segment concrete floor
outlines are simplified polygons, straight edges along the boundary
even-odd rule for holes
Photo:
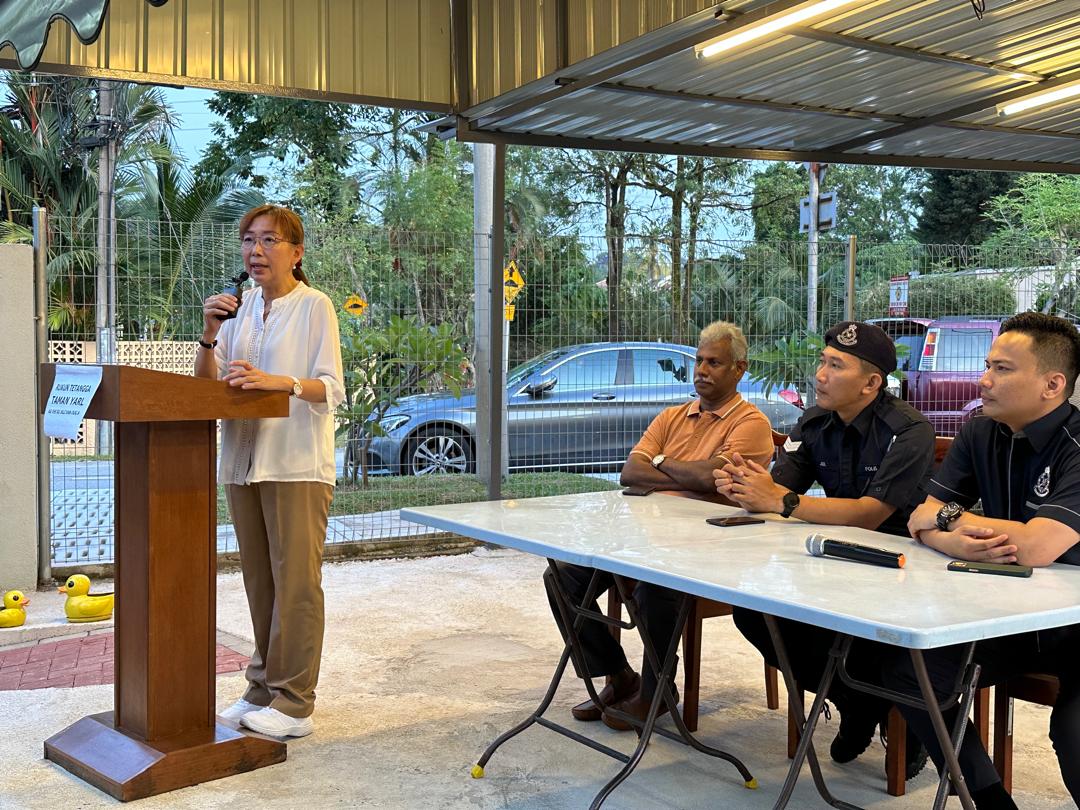
[[[326,565],[328,620],[315,735],[289,744],[289,759],[283,764],[141,801],[139,808],[270,806],[286,808],[359,807],[384,808],[583,808],[617,768],[614,761],[537,726],[504,745],[489,763],[485,779],[471,780],[468,770],[490,740],[524,717],[539,701],[561,648],[540,583],[544,561],[527,555],[481,549],[466,556]],[[701,737],[740,756],[761,783],[758,791],[746,791],[733,768],[662,739],[652,743],[637,771],[604,805],[611,808],[770,808],[786,773],[784,715],[765,709],[760,659],[726,618],[705,621]],[[0,721],[4,741],[0,755],[0,808],[106,807],[117,803],[41,758],[44,739],[83,715],[112,708],[112,687],[0,692]],[[1074,807],[1063,787],[1047,736],[1048,710],[1016,704],[1015,790],[1020,807],[1044,810]],[[825,765],[833,792],[864,807],[894,810],[930,806],[935,779],[926,771],[910,783],[908,796],[893,799],[884,793],[883,749],[878,743],[849,766]],[[236,637],[251,638],[239,574],[224,574],[219,579],[219,629]],[[568,707],[582,699],[582,686],[567,677],[549,716],[571,723]],[[612,746],[630,752],[636,738],[593,724],[574,724]],[[240,674],[218,677],[218,706],[228,705],[244,688]],[[809,778],[802,779],[790,808],[823,808]],[[825,750],[835,730],[835,721],[821,728],[817,743]],[[632,661],[640,656],[639,648],[628,644]]]

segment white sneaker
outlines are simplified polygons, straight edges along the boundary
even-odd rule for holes
[[[314,729],[313,722],[310,717],[302,718],[293,718],[269,706],[243,715],[240,721],[241,725],[262,734],[277,737],[302,737],[311,734]]]
[[[244,715],[254,711],[258,711],[261,707],[245,700],[242,697],[226,709],[218,714],[218,716],[225,719],[239,722]]]

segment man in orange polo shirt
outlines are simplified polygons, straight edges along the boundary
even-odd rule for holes
[[[738,326],[725,322],[714,322],[701,331],[695,364],[694,383],[698,398],[663,410],[651,423],[623,466],[621,484],[665,494],[731,503],[717,494],[712,473],[718,462],[728,463],[734,453],[767,465],[773,454],[772,430],[767,417],[735,391],[747,368],[747,341]],[[611,682],[599,693],[602,703],[644,720],[657,685],[656,675],[644,661],[641,676],[630,666],[620,645],[600,622],[585,620],[578,631],[587,672],[577,671],[579,678],[611,677]],[[638,582],[634,595],[642,621],[660,656],[664,654],[674,635],[679,594],[663,587]],[[582,604],[594,569],[559,563],[560,580],[567,597],[576,605]],[[601,711],[590,699],[572,708],[574,718],[584,721],[601,720],[614,729],[628,730],[630,725]],[[549,568],[544,577],[551,608],[564,639],[567,635],[555,597],[554,573]],[[600,593],[614,584],[610,574],[600,573]]]

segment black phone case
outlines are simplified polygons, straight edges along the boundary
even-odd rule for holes
[[[953,571],[999,575],[1017,577],[1030,577],[1032,573],[1032,568],[1028,566],[1009,564],[986,563],[954,560],[947,565],[947,570]]]
[[[706,519],[706,523],[720,527],[731,527],[761,524],[765,522],[763,519],[744,516],[737,516],[733,517],[715,517]]]
[[[622,494],[626,496],[646,496],[652,493],[654,490],[649,487],[628,487],[622,490]]]

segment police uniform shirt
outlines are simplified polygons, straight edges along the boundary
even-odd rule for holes
[[[1052,519],[1080,532],[1080,411],[1067,402],[1014,434],[1006,425],[984,416],[973,419],[962,427],[939,471],[933,475],[927,489],[930,495],[944,502],[954,501],[969,509],[981,498],[983,513],[988,517],[1026,523],[1035,517]],[[1079,542],[1059,557],[1057,561],[1080,565],[1080,546]]]
[[[790,435],[772,472],[775,482],[797,493],[805,493],[817,480],[828,497],[857,499],[868,495],[893,507],[895,511],[878,527],[879,531],[904,536],[908,534],[906,524],[911,512],[924,498],[923,491],[933,463],[934,431],[924,416],[905,402],[883,392],[847,426],[835,412],[816,407],[807,410]]]

